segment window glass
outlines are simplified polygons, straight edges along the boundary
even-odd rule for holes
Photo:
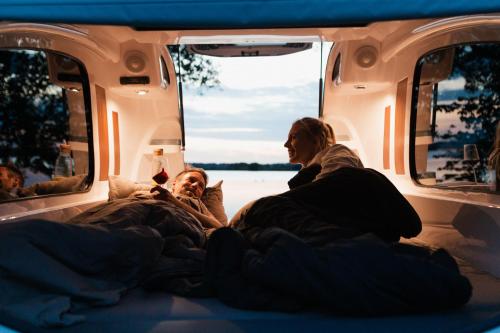
[[[415,91],[416,97],[414,130],[415,136],[413,175],[420,184],[464,190],[498,192],[499,158],[500,138],[498,121],[500,117],[500,44],[487,43],[454,46],[433,52],[421,58],[417,65]]]
[[[0,201],[12,200],[26,197],[82,191],[88,188],[90,167],[89,158],[89,137],[88,112],[86,108],[85,96],[88,92],[88,81],[82,65],[73,59],[63,55],[47,51],[36,50],[0,49]]]

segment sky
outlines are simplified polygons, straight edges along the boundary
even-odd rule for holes
[[[186,141],[185,161],[189,162],[218,163],[256,162],[261,163],[288,163],[287,150],[282,146],[286,140],[290,126],[298,118],[318,115],[318,102],[321,52],[319,43],[314,43],[311,49],[290,55],[271,57],[245,57],[229,58],[209,57],[219,72],[220,87],[204,90],[202,95],[195,87],[184,86],[184,106]],[[329,50],[324,47],[323,54],[327,55]]]

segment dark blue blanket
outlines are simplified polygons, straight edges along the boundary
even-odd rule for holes
[[[249,309],[292,311],[305,307],[318,307],[335,313],[354,315],[385,315],[447,309],[465,304],[471,295],[471,284],[461,275],[453,258],[443,249],[435,250],[397,243],[401,237],[415,237],[421,230],[420,218],[409,203],[386,177],[374,170],[357,168],[341,168],[325,178],[293,189],[279,195],[259,199],[235,221],[234,229],[222,229],[215,232],[209,241],[206,276],[207,283],[218,297],[229,305]]]
[[[313,246],[296,236],[280,228],[268,228],[253,237],[251,244],[240,232],[225,227],[216,231],[209,241],[207,264],[207,282],[219,299],[229,305],[245,309],[260,310],[295,311],[305,308],[315,308],[337,314],[360,316],[407,314],[454,308],[465,304],[471,296],[471,286],[468,280],[461,275],[453,258],[443,249],[432,250],[427,248],[397,243],[386,243],[372,233],[350,239],[339,239],[320,246]]]
[[[190,215],[168,203],[152,200],[122,199],[90,209],[67,223],[39,220],[31,220],[0,223],[0,313],[14,319],[28,322],[35,326],[48,327],[67,326],[83,321],[84,317],[78,314],[78,310],[84,307],[116,304],[123,293],[150,276],[151,272],[159,270],[171,277],[183,276],[189,260],[196,263],[195,267],[190,266],[190,274],[202,275],[204,252],[195,251],[205,245],[206,238],[200,223]],[[165,265],[166,261],[181,262],[184,271],[180,272],[174,264]]]

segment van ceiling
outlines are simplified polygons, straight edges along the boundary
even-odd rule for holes
[[[198,44],[186,45],[188,52],[193,53],[211,56],[226,57],[238,57],[261,56],[275,56],[291,54],[309,49],[312,47],[312,43],[268,43],[264,44]]]
[[[415,0],[402,3],[397,0],[355,0],[351,1],[339,0],[269,0],[265,1],[259,0],[204,0],[190,1],[168,0],[65,0],[63,6],[61,1],[47,0],[0,0],[0,20],[11,21],[57,23],[121,25],[146,29],[158,28],[169,30],[206,29],[292,28],[349,26],[387,20],[413,19],[500,12],[500,1],[484,0],[457,0],[453,1]]]

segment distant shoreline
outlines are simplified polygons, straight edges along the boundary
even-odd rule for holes
[[[187,163],[195,167],[202,168],[206,170],[227,170],[250,171],[297,171],[300,169],[300,165],[296,164],[284,163],[266,164],[254,163],[203,163],[193,162],[191,163]]]

